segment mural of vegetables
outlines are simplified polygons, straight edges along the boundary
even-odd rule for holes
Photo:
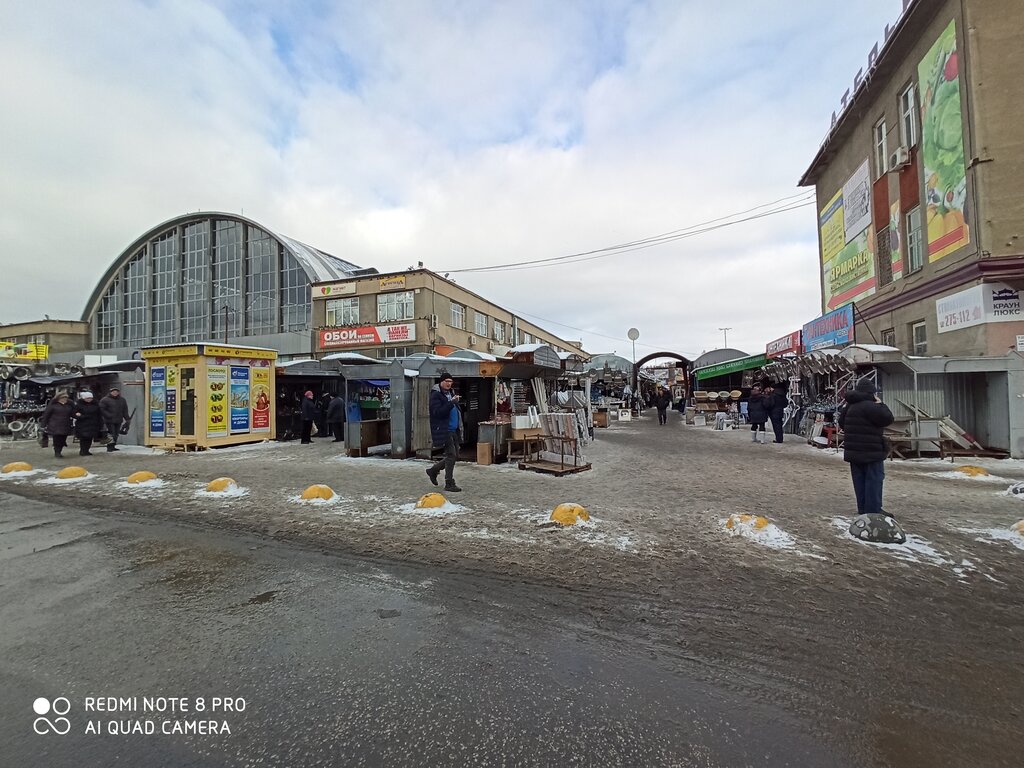
[[[929,261],[935,262],[970,242],[969,234],[966,186],[966,175],[959,81],[959,67],[956,43],[955,19],[946,28],[920,63],[918,69],[921,98],[921,149],[924,167]]]

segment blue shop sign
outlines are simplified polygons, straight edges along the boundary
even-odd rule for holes
[[[804,349],[809,352],[815,350],[846,345],[854,342],[854,309],[851,303],[818,318],[803,326]]]

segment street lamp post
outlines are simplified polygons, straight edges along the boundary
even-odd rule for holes
[[[728,348],[727,339],[727,332],[733,328],[731,327],[721,327],[717,329],[723,332],[723,338],[724,336],[723,344],[723,348]]]
[[[634,328],[630,328],[627,333],[628,338],[632,341],[632,360],[633,366],[632,385],[633,397],[636,398],[637,394],[638,378],[636,365],[635,342],[639,337],[640,334],[638,329]]]

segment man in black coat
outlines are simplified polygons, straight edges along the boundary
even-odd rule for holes
[[[42,430],[53,438],[53,448],[55,458],[62,458],[62,451],[66,446],[68,437],[73,433],[72,423],[75,407],[70,401],[69,396],[66,392],[61,392],[47,405],[40,419],[40,426]]]
[[[128,421],[129,417],[127,402],[121,397],[119,388],[113,386],[106,396],[101,399],[99,404],[103,425],[110,438],[106,448],[108,452],[118,451],[116,444],[122,425]]]
[[[846,396],[847,407],[840,412],[839,425],[844,433],[844,458],[850,465],[858,514],[873,513],[885,513],[882,504],[884,473],[884,462],[888,455],[888,448],[884,436],[884,429],[895,420],[890,410],[877,396],[877,391],[873,383],[867,379],[861,379]]]
[[[314,421],[318,413],[317,407],[314,401],[314,395],[312,391],[305,391],[301,406],[301,418],[302,422],[301,439],[301,444],[310,444],[312,441],[312,429]]]
[[[657,390],[654,400],[655,405],[658,413],[659,425],[667,424],[667,410],[671,404],[671,391],[659,384]]]
[[[340,394],[336,394],[329,402],[326,413],[326,420],[328,427],[334,434],[334,442],[339,442],[344,440],[344,433],[343,429],[345,418],[345,404],[344,400]]]
[[[79,455],[84,456],[92,455],[90,450],[93,440],[97,438],[102,430],[102,417],[99,405],[94,400],[92,391],[82,391],[79,395],[79,399],[75,407],[74,417],[75,431],[79,444]]]
[[[440,377],[439,383],[431,389],[429,401],[429,415],[432,443],[435,448],[444,447],[444,457],[425,471],[433,485],[438,485],[437,478],[442,468],[445,472],[445,491],[458,492],[462,489],[456,485],[454,478],[454,469],[458,456],[462,427],[461,414],[457,406],[461,396],[452,393],[453,377],[445,372]]]
[[[788,402],[787,385],[782,382],[773,387],[769,387],[768,392],[764,399],[764,405],[773,428],[775,438],[773,442],[779,444],[783,443],[783,427],[785,416],[784,412]]]

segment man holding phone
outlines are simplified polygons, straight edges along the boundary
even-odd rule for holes
[[[432,388],[429,401],[429,414],[432,442],[435,448],[444,448],[444,456],[425,471],[433,485],[438,485],[438,476],[441,470],[445,470],[445,490],[451,492],[459,492],[463,490],[455,484],[454,469],[461,441],[462,427],[462,417],[458,407],[461,397],[452,391],[454,380],[450,373],[442,372],[438,384]]]

